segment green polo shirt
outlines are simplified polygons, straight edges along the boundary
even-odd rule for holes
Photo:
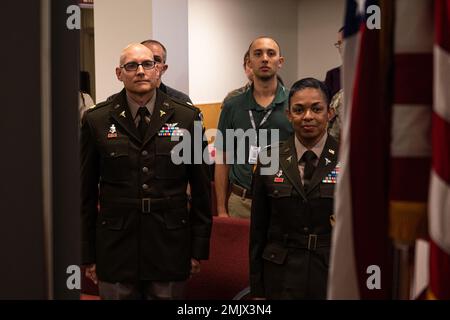
[[[294,132],[291,124],[288,120],[285,112],[288,107],[288,91],[284,86],[279,83],[277,89],[276,96],[270,105],[265,108],[261,107],[255,100],[253,94],[253,87],[240,95],[230,98],[224,102],[219,121],[218,128],[222,134],[223,140],[217,139],[215,145],[217,149],[223,150],[229,154],[233,151],[234,155],[233,164],[231,164],[229,178],[231,182],[247,189],[251,188],[252,169],[253,165],[248,163],[250,144],[254,145],[255,141],[250,142],[250,137],[227,135],[227,129],[241,129],[245,131],[253,128],[249,111],[253,114],[256,130],[259,133],[261,129],[267,129],[267,143],[263,142],[262,138],[258,134],[258,145],[261,147],[278,142],[278,141],[271,141],[270,129],[279,129],[279,140],[281,141],[285,140]],[[242,145],[245,150],[245,155],[240,154],[238,159],[238,154],[237,150],[239,145]],[[230,138],[234,138],[233,150],[228,150],[227,142],[231,144]],[[272,110],[271,114],[261,126],[262,121],[269,110]],[[245,160],[243,164],[238,164],[237,160]]]

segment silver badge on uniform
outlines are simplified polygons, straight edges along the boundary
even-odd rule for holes
[[[109,129],[109,131],[107,137],[109,139],[118,137],[117,136],[116,128],[114,124],[112,124]]]

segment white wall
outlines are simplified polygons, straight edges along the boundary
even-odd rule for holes
[[[128,1],[95,0],[94,9],[95,49],[96,94],[96,101],[100,102],[106,99],[110,95],[119,91],[123,88],[122,83],[117,80],[115,73],[115,68],[119,63],[120,52],[128,44],[134,42],[140,42],[144,39],[151,37],[152,31],[152,4],[151,0],[126,0]]]
[[[318,1],[312,0],[298,0],[298,79],[306,77],[314,77],[323,80],[325,79],[326,71],[342,64],[337,50],[333,45],[337,40],[337,31],[342,27],[344,22],[345,0],[322,0]]]
[[[121,49],[128,44],[150,38],[158,39],[167,47],[169,68],[163,78],[164,82],[177,89],[189,94],[194,103],[209,103],[220,102],[229,91],[241,86],[246,82],[242,67],[242,58],[250,42],[259,35],[273,36],[280,44],[282,53],[287,60],[280,73],[288,87],[296,80],[308,76],[324,79],[326,71],[340,64],[340,58],[334,45],[337,31],[343,23],[345,0],[216,0],[132,0],[126,1],[96,0],[94,10],[95,37],[96,87],[97,102],[101,101],[113,93],[121,90],[122,84],[116,79],[114,70],[117,65]]]
[[[166,47],[168,54],[167,64],[170,66],[163,76],[162,81],[168,85],[187,94],[189,93],[189,63],[188,56],[189,52],[188,47],[188,0],[152,0],[153,22],[152,28],[153,32],[153,39],[160,41]]]
[[[222,101],[228,92],[243,85],[246,81],[243,71],[242,64],[243,56],[252,40],[261,35],[267,35],[276,39],[280,44],[282,53],[286,59],[281,75],[288,86],[297,78],[297,0],[245,0],[188,0],[189,20],[189,90],[190,96],[194,103],[209,103]]]

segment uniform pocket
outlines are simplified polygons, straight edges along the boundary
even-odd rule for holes
[[[176,152],[173,156],[176,157],[181,157],[181,160],[174,163],[172,158],[172,151],[175,146],[181,142],[175,141],[171,141],[169,137],[156,137],[156,156],[155,167],[156,165],[155,175],[157,179],[184,179],[186,176],[186,169],[184,163],[175,164],[184,161],[183,152]],[[190,161],[190,158],[186,160]],[[188,150],[183,151],[187,152]]]
[[[116,139],[108,141],[104,148],[103,164],[102,169],[102,179],[106,181],[123,181],[129,179],[130,175],[129,142],[127,137],[122,139]]]
[[[178,143],[181,143],[182,139],[181,137],[178,141],[172,141],[170,136],[164,136],[162,137],[156,137],[156,155],[163,155],[170,156],[173,149]]]
[[[291,197],[292,193],[293,186],[288,184],[273,184],[267,186],[268,192],[268,196],[272,198],[278,198]]]
[[[334,193],[335,187],[334,189],[335,184],[327,183],[321,183],[319,188],[320,190],[320,197],[323,198],[334,198]]]
[[[164,219],[167,229],[178,229],[187,227],[189,222],[187,208],[180,208],[178,209],[166,210],[164,213]]]
[[[101,228],[105,228],[105,229],[118,231],[123,229],[124,223],[124,217],[105,217],[107,218],[103,218],[99,219],[98,224]]]
[[[286,258],[288,251],[288,249],[278,244],[273,243],[269,243],[265,248],[262,257],[266,260],[280,265],[283,264]]]

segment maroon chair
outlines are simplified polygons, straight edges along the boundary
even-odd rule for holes
[[[249,229],[250,221],[246,219],[232,218],[213,217],[213,223],[210,246],[210,255],[209,260],[201,261],[201,272],[191,277],[187,284],[186,299],[221,299],[230,300],[245,292],[249,285],[249,264],[248,259]]]

